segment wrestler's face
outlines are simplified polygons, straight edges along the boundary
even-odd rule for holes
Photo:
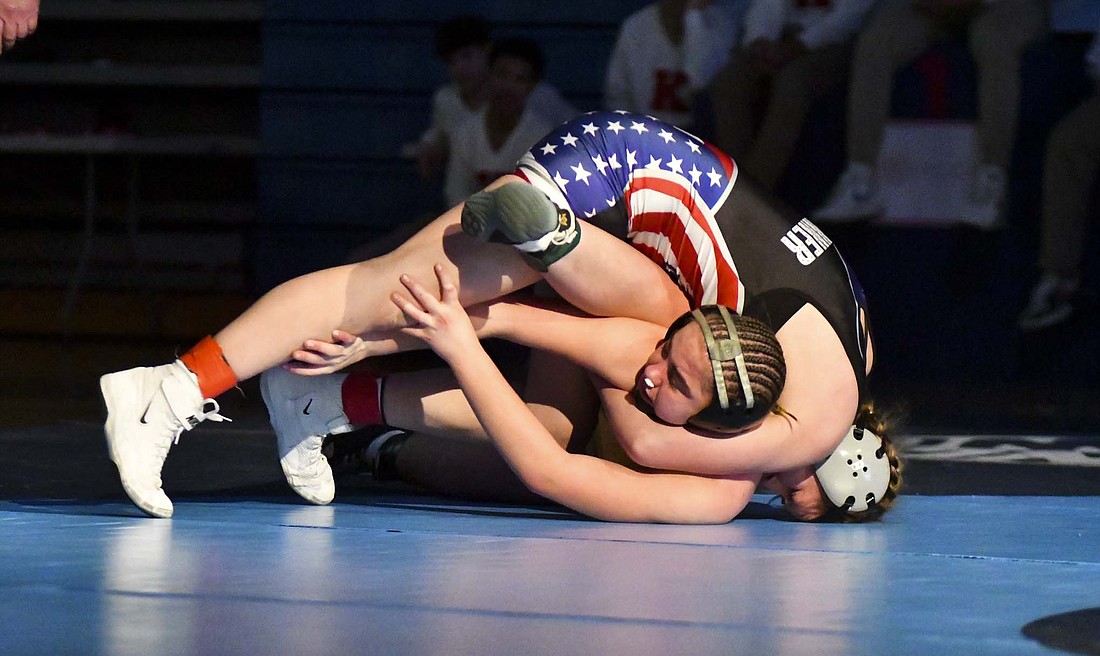
[[[811,466],[807,466],[776,474],[770,474],[762,478],[761,483],[765,488],[781,497],[786,508],[796,518],[803,521],[812,521],[820,518],[828,508],[824,493]]]
[[[667,339],[662,341],[639,372],[635,383],[637,395],[650,406],[657,417],[672,425],[684,425],[693,416],[709,405],[714,395],[714,379],[701,330],[695,323],[686,325]]]

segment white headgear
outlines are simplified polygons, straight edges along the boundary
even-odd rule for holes
[[[891,475],[890,466],[882,439],[870,430],[854,424],[845,437],[832,454],[816,467],[816,476],[827,497],[835,506],[857,512],[866,510],[872,505],[881,501],[889,486]]]

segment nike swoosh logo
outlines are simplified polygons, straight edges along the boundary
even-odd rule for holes
[[[305,415],[309,415],[310,414],[309,410],[313,400],[312,397],[307,403],[307,404],[303,410],[303,414]]]
[[[140,423],[146,425],[148,424],[147,419],[148,410],[149,410],[152,404],[152,401],[150,401],[149,405],[147,405],[139,420]]]

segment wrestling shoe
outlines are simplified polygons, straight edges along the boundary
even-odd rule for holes
[[[335,492],[333,473],[328,461],[322,453],[322,446],[327,435],[349,432],[353,427],[343,410],[341,386],[348,374],[337,374],[314,377],[300,376],[276,367],[263,373],[260,380],[262,396],[268,410],[271,423],[275,431],[281,468],[290,487],[303,498],[314,504],[325,505],[333,500]]]
[[[1018,320],[1018,326],[1022,331],[1029,332],[1044,329],[1064,322],[1070,318],[1074,311],[1073,301],[1078,289],[1078,282],[1052,273],[1044,273],[1033,290],[1027,306]]]
[[[101,391],[107,410],[105,431],[110,458],[116,464],[124,490],[134,503],[149,515],[166,518],[172,515],[174,506],[163,490],[160,474],[169,450],[183,432],[192,429],[204,420],[231,421],[219,414],[217,401],[203,398],[195,375],[180,360],[170,364],[154,367],[141,367],[105,375],[100,378]],[[212,410],[206,411],[207,404],[212,404]]]
[[[865,164],[854,163],[849,165],[837,183],[826,202],[810,216],[815,223],[837,223],[877,217],[886,210],[885,200],[881,195],[874,181],[872,168]]]
[[[580,227],[571,211],[557,208],[544,193],[525,183],[510,183],[493,190],[476,193],[466,200],[461,216],[462,229],[466,234],[479,240],[510,244],[533,259],[542,271],[566,255],[579,244]]]
[[[323,452],[336,476],[363,475],[369,476],[376,481],[396,480],[396,453],[410,432],[386,426],[376,426],[358,431],[354,434],[334,439],[330,437],[325,440]]]

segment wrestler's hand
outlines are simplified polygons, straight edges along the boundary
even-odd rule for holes
[[[27,37],[36,30],[39,11],[39,0],[0,0],[0,53],[13,48],[17,40]]]
[[[442,295],[438,299],[415,279],[403,274],[400,279],[411,295],[413,301],[398,293],[391,294],[391,299],[405,315],[410,325],[401,329],[402,333],[419,338],[429,345],[440,357],[452,364],[455,359],[480,348],[477,335],[468,315],[459,302],[457,287],[442,265],[436,264],[434,268]]]
[[[319,375],[333,373],[374,354],[369,343],[358,336],[339,330],[333,330],[331,343],[321,340],[306,340],[301,348],[291,353],[291,361],[284,365],[287,370],[300,375]]]

